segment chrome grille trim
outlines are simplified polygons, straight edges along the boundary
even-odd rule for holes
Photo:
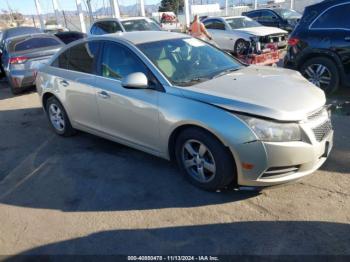
[[[312,129],[314,134],[317,141],[320,142],[330,133],[333,128],[330,119],[322,124]]]

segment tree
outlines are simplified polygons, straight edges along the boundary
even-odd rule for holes
[[[0,16],[0,20],[3,20],[7,22],[11,22],[12,23],[16,25],[14,26],[20,26],[24,21],[25,20],[23,15],[20,13],[11,9],[10,8],[10,12],[6,11],[8,10],[2,10]]]
[[[159,7],[159,12],[173,12],[176,14],[178,14],[179,10],[181,13],[183,10],[184,4],[184,0],[161,0],[161,3]]]

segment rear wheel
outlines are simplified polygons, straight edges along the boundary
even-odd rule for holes
[[[191,183],[205,190],[213,191],[224,188],[230,184],[235,179],[236,173],[235,165],[232,157],[228,149],[216,138],[210,133],[198,128],[190,128],[181,132],[176,141],[175,152],[177,162],[182,172]]]
[[[75,135],[76,131],[71,125],[70,121],[66,112],[60,102],[54,97],[51,97],[47,100],[46,105],[46,112],[51,125],[54,130],[58,135],[65,136],[70,136]]]
[[[301,67],[301,72],[304,77],[327,93],[328,94],[335,92],[338,88],[340,80],[339,72],[337,67],[335,63],[331,59],[323,57],[317,57],[306,61]]]

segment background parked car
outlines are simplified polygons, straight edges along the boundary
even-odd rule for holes
[[[2,55],[4,47],[6,40],[12,37],[18,36],[21,35],[37,33],[41,33],[42,32],[41,29],[34,27],[17,27],[13,28],[5,29],[0,35],[0,72],[3,76],[4,72],[2,59]]]
[[[267,26],[277,27],[285,30],[289,32],[291,32],[297,24],[300,19],[302,15],[296,11],[291,9],[283,9],[280,8],[276,9],[263,9],[255,10],[247,12],[243,12],[242,15],[247,16],[255,20],[261,24]]]
[[[17,94],[23,90],[26,87],[34,85],[37,70],[40,65],[50,59],[64,44],[56,36],[41,33],[37,34],[19,36],[8,39],[5,44],[3,56],[2,58],[5,74],[9,83],[12,93]]]
[[[90,29],[90,34],[95,35],[109,34],[119,32],[143,31],[160,31],[162,30],[156,22],[151,19],[144,17],[133,17],[128,18],[120,18],[122,19],[114,18],[107,18],[98,20],[94,22]]]
[[[74,41],[87,37],[88,36],[84,33],[83,33],[76,31],[69,31],[65,32],[58,32],[54,34],[59,39],[66,44],[68,44]]]
[[[263,26],[257,22],[245,16],[236,16],[232,17],[210,17],[203,20],[205,26],[218,46],[222,49],[232,52],[235,54],[242,54],[249,48],[250,44],[256,45],[258,42],[260,46],[260,50],[264,49],[265,45],[271,43],[276,43],[279,48],[284,48],[287,44],[287,32],[279,28],[267,27]]]
[[[350,4],[350,0],[338,0],[336,1],[326,1],[307,7],[299,24],[290,36],[288,49],[284,63],[286,67],[298,70],[310,81],[321,88],[328,93],[332,93],[338,88],[340,84],[349,85],[350,83]]]

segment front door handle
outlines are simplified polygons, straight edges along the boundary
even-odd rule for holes
[[[69,84],[69,82],[63,79],[63,80],[60,81],[60,84],[65,87],[67,87]]]
[[[110,95],[105,91],[99,91],[98,94],[101,98],[105,99],[110,98]]]
[[[350,36],[348,36],[343,39],[346,41],[350,41]]]

